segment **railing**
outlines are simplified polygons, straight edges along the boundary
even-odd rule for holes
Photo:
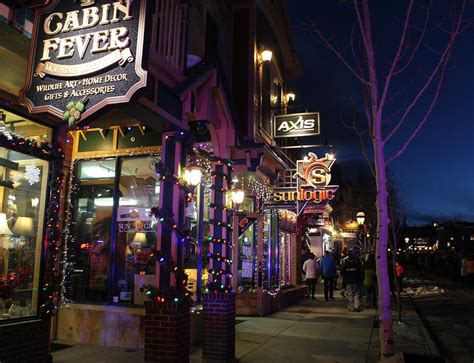
[[[184,68],[186,59],[186,45],[187,23],[187,14],[188,10],[187,6],[176,0],[157,0],[155,7],[155,19],[156,23],[154,28],[156,33],[155,42],[155,48],[161,61],[179,71]]]
[[[296,169],[288,169],[280,172],[280,179],[276,185],[275,188],[277,190],[292,190],[296,191],[297,189],[297,181],[298,180],[293,177],[294,173],[295,175]]]

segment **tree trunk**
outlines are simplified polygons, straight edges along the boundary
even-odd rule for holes
[[[387,357],[395,354],[395,346],[393,336],[393,323],[390,298],[390,288],[388,272],[387,250],[388,244],[388,227],[389,223],[388,210],[388,197],[384,153],[384,147],[381,132],[381,117],[379,114],[374,121],[374,152],[376,173],[377,195],[376,201],[378,226],[377,231],[376,256],[376,261],[378,288],[379,293],[378,297],[379,317],[379,335],[381,347],[381,357]]]

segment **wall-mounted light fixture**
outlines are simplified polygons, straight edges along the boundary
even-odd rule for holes
[[[196,186],[201,183],[202,175],[202,169],[200,166],[193,164],[186,166],[184,173],[184,178],[186,182],[190,185],[195,187]]]
[[[268,62],[272,60],[272,56],[273,54],[271,50],[265,50],[260,53],[261,61],[264,62]]]
[[[287,102],[294,101],[295,101],[295,93],[291,92],[290,92],[286,94],[285,99],[286,97]]]

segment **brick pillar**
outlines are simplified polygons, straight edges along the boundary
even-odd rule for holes
[[[233,361],[235,356],[235,301],[236,297],[231,286],[232,274],[231,216],[226,207],[226,194],[231,185],[231,163],[227,160],[215,158],[212,164],[213,182],[210,217],[211,230],[210,249],[210,263],[208,287],[209,292],[203,295],[203,301],[202,358],[207,361],[214,362],[226,362]]]
[[[160,203],[159,207],[164,209],[173,214],[173,219],[179,224],[183,218],[183,211],[180,207],[183,203],[183,195],[175,181],[170,176],[160,182]],[[176,176],[179,175],[180,168],[183,163],[182,148],[182,141],[179,133],[170,132],[163,135],[162,150],[162,162],[167,171]],[[156,249],[166,255],[170,255],[181,267],[181,248],[176,233],[169,225],[157,224],[157,244]],[[155,287],[176,287],[176,279],[173,273],[168,269],[160,264],[158,259],[156,267]]]
[[[145,301],[145,362],[188,362],[190,350],[190,314],[191,300],[186,300],[180,303],[168,302],[163,303],[154,301]]]
[[[203,319],[202,334],[203,338],[202,347],[202,358],[208,362],[232,362],[235,358],[235,318],[236,296],[234,293],[208,293],[203,295]]]

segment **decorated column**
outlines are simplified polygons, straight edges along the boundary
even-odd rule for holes
[[[154,287],[148,286],[147,291],[150,301],[145,302],[146,315],[145,320],[145,361],[164,362],[179,362],[189,360],[190,336],[190,316],[191,299],[186,288],[187,282],[187,277],[182,267],[181,245],[188,236],[181,224],[183,212],[183,190],[187,189],[179,177],[180,168],[184,160],[183,155],[183,143],[184,133],[180,132],[163,134],[162,153],[162,162],[156,165],[156,169],[161,179],[160,190],[160,206],[151,210],[157,219],[156,275]]]
[[[209,276],[206,292],[203,296],[204,305],[203,324],[203,347],[202,358],[211,361],[233,361],[235,354],[235,296],[232,285],[232,244],[231,237],[232,227],[231,216],[232,212],[227,206],[226,196],[232,184],[231,177],[232,165],[230,161],[210,155],[212,163],[212,175],[213,179],[210,216],[211,234],[208,238],[210,243],[208,256],[210,261]]]

